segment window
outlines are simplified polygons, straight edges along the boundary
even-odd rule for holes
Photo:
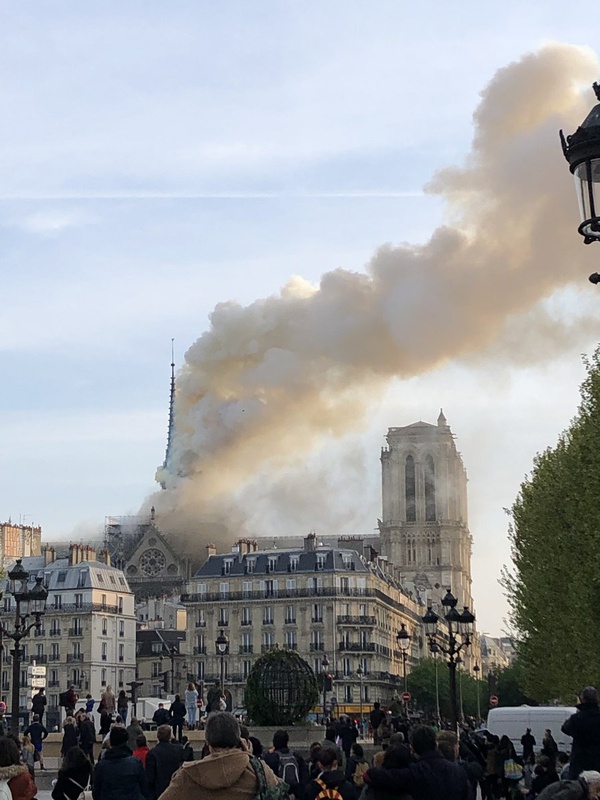
[[[119,644],[118,658],[121,663],[124,661],[124,646],[123,644]]]
[[[278,562],[278,557],[276,556],[269,556],[268,559],[267,572],[272,572],[276,571]]]
[[[315,650],[324,650],[323,635],[321,630],[318,629],[311,632],[311,642],[310,649],[314,651]]]
[[[241,639],[241,653],[252,653],[252,634],[249,632],[243,632]]]
[[[349,578],[345,577],[341,577],[340,580],[340,589],[342,593],[347,594],[348,594],[350,587],[350,585]]]
[[[265,580],[265,597],[273,597],[277,596],[278,590],[278,580]]]
[[[227,582],[221,582],[220,585],[220,592],[221,598],[226,598],[229,594],[229,583]]]
[[[151,669],[151,677],[153,678],[159,678],[162,672],[162,666],[161,662],[152,662]]]
[[[205,595],[206,593],[206,584],[204,583],[198,583],[197,586],[197,594],[201,596],[201,597]]]
[[[252,582],[250,581],[244,581],[242,585],[242,595],[244,598],[248,598],[251,596],[252,590]]]
[[[119,637],[121,637],[121,638],[125,636],[125,624],[123,620],[119,621]]]
[[[111,584],[116,585],[116,583],[114,575],[110,574],[109,577]]]
[[[67,571],[60,571],[58,572],[57,581],[59,583],[64,583],[66,579],[67,573]]]
[[[346,703],[351,703],[352,701],[352,686],[348,685],[345,685],[344,690],[344,699]]]
[[[241,624],[245,626],[252,624],[252,616],[250,607],[243,607],[242,610]]]
[[[248,660],[244,660],[242,663],[243,671],[243,679],[246,681],[250,673],[252,666],[252,662]]]
[[[324,553],[317,553],[316,562],[316,569],[322,571],[325,567],[326,558],[326,554]]]
[[[151,647],[153,655],[154,654],[161,654],[163,651],[163,645],[162,641],[153,641]]]
[[[83,606],[83,594],[81,593],[76,593],[75,596],[75,607],[78,608],[82,608]]]
[[[4,612],[10,612],[11,608],[11,599],[10,597],[6,597],[5,599],[4,597],[4,602],[3,606],[4,608]]]
[[[412,455],[408,455],[405,462],[405,490],[406,512],[406,522],[416,522],[416,496],[415,463]]]
[[[230,574],[233,563],[233,559],[225,559],[223,563],[223,574]]]
[[[424,480],[425,486],[425,517],[426,521],[436,521],[435,476],[435,468],[432,456],[428,455],[425,460]]]
[[[62,596],[60,595],[54,595],[54,601],[53,606],[54,604],[54,609],[61,609],[62,607]]]
[[[296,624],[296,611],[294,606],[290,605],[286,606],[285,615],[285,624]]]
[[[102,594],[101,597],[101,604],[103,609],[106,610],[107,604],[107,596],[106,594]]]
[[[123,613],[123,599],[122,597],[118,597],[118,613],[121,614]]]
[[[81,656],[81,646],[80,642],[74,642],[72,646],[73,648],[73,660],[80,660]]]
[[[102,635],[106,637],[107,633],[108,623],[107,618],[102,618]]]
[[[299,556],[290,556],[290,571],[295,571],[298,569],[299,561]]]
[[[98,571],[98,572],[95,573],[98,580],[98,582],[102,583],[104,582],[104,578],[102,573]]]
[[[269,606],[265,606],[263,610],[263,624],[270,624],[268,625],[274,624],[274,616],[273,607]]]
[[[343,672],[344,676],[349,676],[351,673],[351,662],[350,658],[346,657],[342,660],[342,662]]]
[[[37,644],[36,647],[36,656],[39,660],[39,658],[43,658],[44,654],[44,645],[42,644]]]
[[[262,635],[263,643],[263,651],[266,651],[274,647],[275,643],[275,636],[274,632],[269,631],[265,631]]]
[[[323,623],[323,606],[320,604],[313,604],[312,623]]]
[[[286,589],[288,592],[292,592],[296,590],[297,583],[295,578],[291,578],[293,579],[287,579],[286,582]]]
[[[118,686],[123,689],[124,683],[124,670],[119,670],[118,675]]]
[[[88,569],[84,569],[79,571],[77,588],[85,588],[86,584],[86,577],[88,573]]]
[[[205,627],[206,624],[205,613],[204,609],[200,609],[197,613],[196,627]]]
[[[313,662],[313,672],[317,675],[324,670],[321,664],[321,660],[319,658],[315,658]]]
[[[198,663],[197,661],[197,675],[198,681],[200,681],[204,680],[205,676],[205,664],[203,661],[199,661]]]
[[[287,630],[284,635],[285,647],[289,649],[295,650],[297,647],[297,635],[296,630]]]
[[[107,684],[107,673],[106,669],[102,669],[101,672],[101,684],[104,688]]]
[[[220,608],[219,611],[218,626],[229,626],[229,613],[228,609],[224,608]]]
[[[58,643],[52,643],[51,648],[51,653],[50,657],[52,661],[59,661],[60,659],[60,648]]]
[[[256,563],[256,559],[254,558],[248,558],[246,561],[246,572],[251,574],[255,572]]]
[[[107,655],[107,643],[103,641],[101,648],[101,657],[102,661],[107,661],[108,656]]]

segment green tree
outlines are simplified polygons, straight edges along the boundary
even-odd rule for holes
[[[572,704],[581,686],[600,683],[600,630],[595,623],[600,587],[600,347],[590,360],[586,360],[587,376],[581,387],[581,403],[576,417],[555,446],[536,456],[532,473],[524,480],[511,511],[512,521],[509,533],[514,572],[504,572],[504,583],[511,607],[511,615],[518,637],[518,648],[523,690],[534,699],[545,701],[557,699]]]
[[[437,714],[436,686],[436,660],[432,658],[422,659],[417,666],[413,668],[408,676],[408,689],[417,708],[432,716]],[[480,703],[483,712],[487,698],[487,684],[483,681],[478,681],[463,670],[458,670],[457,675],[457,691],[460,705],[460,695],[462,694],[462,707],[466,716],[477,716],[477,691],[479,691]],[[450,718],[449,669],[446,658],[438,658],[437,663],[437,682],[439,694],[440,713],[442,717]]]
[[[525,677],[522,665],[518,659],[513,664],[501,670],[498,674],[496,684],[496,689],[500,706],[537,705],[535,699],[526,694],[524,690],[525,682]]]

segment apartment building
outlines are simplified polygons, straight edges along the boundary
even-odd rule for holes
[[[105,685],[111,685],[117,691],[135,678],[136,621],[133,594],[122,571],[100,560],[107,555],[83,545],[70,545],[68,557],[57,558],[54,548],[46,546],[40,556],[23,559],[23,566],[31,575],[31,580],[40,576],[48,590],[47,606],[40,630],[33,629],[29,638],[22,640],[25,649],[21,673],[21,708],[25,710],[27,701],[27,666],[33,663],[46,666],[48,709],[51,715],[58,710],[58,695],[72,684],[82,696],[89,692],[98,700]],[[10,705],[10,684],[12,677],[12,657],[10,653],[10,643],[5,636],[0,686],[2,699]],[[15,611],[14,600],[5,590],[3,602],[6,624],[12,625],[10,614]]]
[[[317,673],[324,670],[333,675],[335,681],[332,696],[339,709],[351,714],[376,700],[387,704],[402,688],[403,659],[396,637],[403,623],[412,636],[406,665],[408,670],[424,655],[420,618],[426,610],[405,594],[380,562],[369,563],[354,549],[318,546],[315,534],[304,539],[304,547],[281,550],[259,550],[256,542],[241,539],[230,553],[218,554],[214,545],[208,546],[208,558],[188,584],[188,592],[180,600],[188,609],[188,654],[199,680],[207,689],[219,680],[221,660],[216,653],[215,639],[222,630],[229,639],[229,651],[224,660],[226,690],[230,691],[233,708],[242,707],[245,681],[256,658],[277,646],[296,650]]]

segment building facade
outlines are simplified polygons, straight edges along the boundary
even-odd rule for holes
[[[72,684],[83,697],[88,691],[97,701],[106,685],[110,685],[117,691],[135,678],[136,621],[133,594],[122,571],[97,559],[106,555],[86,546],[70,545],[68,558],[57,558],[53,547],[45,547],[41,556],[23,559],[23,566],[30,574],[30,581],[40,576],[48,590],[47,605],[40,630],[33,629],[29,638],[23,640],[25,652],[22,664],[20,706],[24,711],[27,706],[27,666],[33,663],[46,666],[48,709],[51,713],[58,710],[59,695]],[[0,684],[2,700],[10,704],[12,665],[9,641],[5,636]],[[3,602],[5,615],[9,618],[15,609],[13,598],[5,592]]]
[[[187,672],[189,668],[185,645],[186,639],[186,631],[156,628],[138,629],[136,641],[137,680],[143,683],[138,692],[138,696],[166,698],[168,695],[183,694],[188,682],[196,680],[196,674]]]
[[[0,524],[0,556],[3,564],[7,563],[15,559],[41,555],[42,550],[41,537],[41,526],[14,524],[10,521]]]
[[[403,623],[412,637],[406,665],[407,670],[423,656],[420,618],[425,610],[409,597],[384,569],[384,563],[366,561],[362,555],[350,548],[318,547],[315,534],[306,537],[303,549],[260,551],[256,542],[242,539],[230,553],[217,554],[214,546],[209,546],[207,559],[188,584],[188,592],[180,598],[188,610],[188,652],[195,674],[206,690],[219,681],[221,661],[216,652],[215,640],[222,630],[229,639],[229,652],[224,659],[226,689],[231,692],[233,708],[242,707],[245,682],[256,659],[262,654],[277,647],[295,649],[317,673],[323,671],[323,658],[327,656],[327,671],[333,675],[335,682],[332,697],[341,711],[358,714],[362,702],[364,708],[376,700],[386,704],[403,689],[404,662],[396,637]]]

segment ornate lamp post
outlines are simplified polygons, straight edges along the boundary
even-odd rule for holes
[[[478,722],[482,721],[481,720],[480,698],[479,675],[481,668],[476,662],[473,669],[475,673],[476,683],[477,707],[477,712]]]
[[[589,244],[595,241],[600,241],[600,102],[591,110],[586,118],[574,133],[565,137],[561,129],[560,136],[563,152],[574,177],[581,219],[578,231],[584,238],[584,243]],[[600,101],[600,85],[594,82],[593,87],[596,97]],[[589,278],[592,283],[600,283],[599,273],[594,273]]]
[[[8,591],[15,597],[16,606],[14,630],[9,630],[3,623],[1,627],[3,638],[11,638],[14,642],[14,648],[11,652],[13,656],[12,690],[11,711],[11,733],[18,735],[19,723],[20,670],[24,649],[21,645],[21,641],[28,636],[34,627],[39,629],[41,624],[41,617],[45,611],[48,590],[43,586],[42,578],[37,577],[33,589],[28,589],[28,584],[30,573],[23,568],[21,559],[17,559],[16,563],[8,575]],[[35,620],[28,624],[27,620],[33,616]]]
[[[215,642],[217,655],[220,657],[220,685],[221,693],[224,697],[225,658],[229,651],[229,641],[223,630],[221,630]]]
[[[363,715],[363,686],[362,681],[364,673],[360,663],[357,668],[356,673],[359,679],[359,707],[360,731],[362,736],[364,726]]]
[[[400,630],[397,635],[398,644],[401,652],[403,664],[403,676],[404,692],[407,693],[407,677],[406,666],[408,655],[408,650],[410,646],[411,637],[406,628],[404,623],[402,622]]]
[[[323,724],[325,724],[327,713],[327,704],[326,700],[327,690],[327,670],[329,666],[329,659],[325,653],[321,662],[323,681]]]
[[[438,637],[438,625],[442,619],[433,610],[432,606],[428,607],[427,613],[422,618],[428,640],[429,648],[432,653],[441,652],[448,656],[448,662],[450,682],[451,718],[453,729],[457,729],[458,717],[458,706],[456,672],[458,659],[460,652],[471,644],[471,637],[474,631],[475,617],[466,606],[461,614],[456,610],[457,600],[449,589],[442,600],[442,605],[444,612],[443,618],[448,628],[447,638]]]

